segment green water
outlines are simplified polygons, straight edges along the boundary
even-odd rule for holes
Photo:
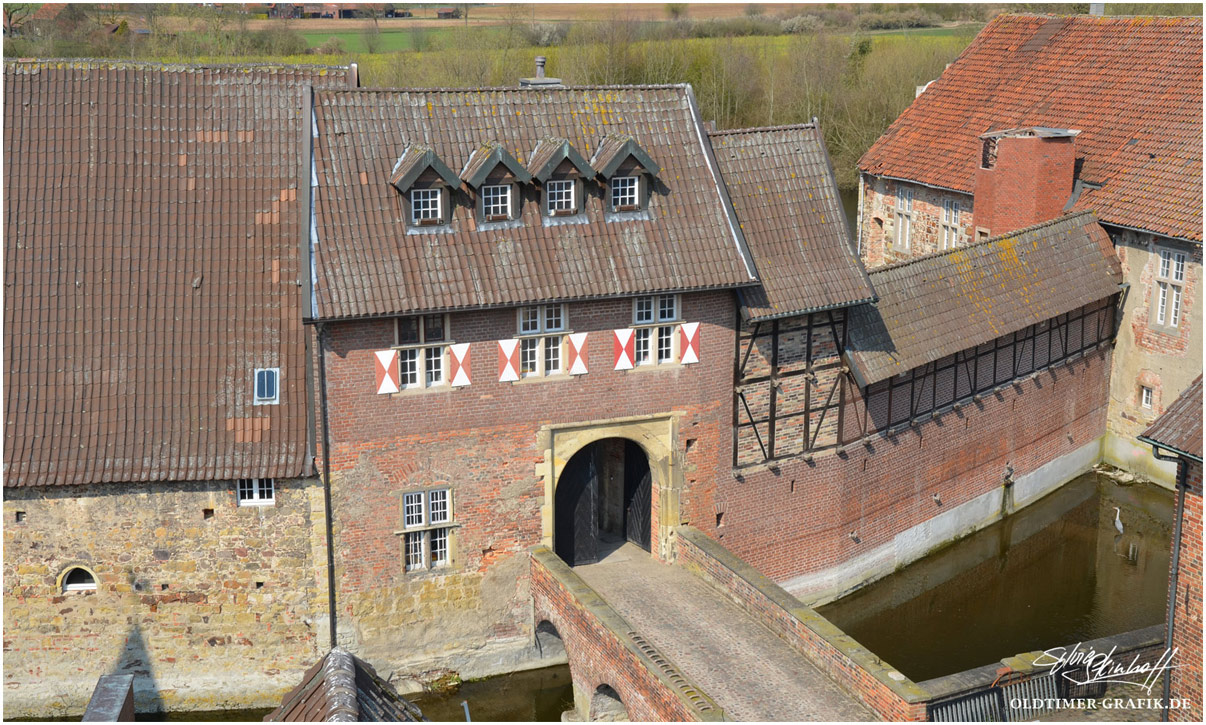
[[[918,682],[993,663],[1004,657],[1114,635],[1164,622],[1167,591],[1174,498],[1172,492],[1151,484],[1120,485],[1090,472],[1030,506],[989,527],[822,608],[819,612],[885,661]],[[1115,530],[1115,507],[1121,508],[1122,535]]]
[[[422,711],[425,717],[433,721],[465,721],[465,716],[461,701],[467,701],[472,721],[513,721],[560,722],[562,712],[573,708],[573,694],[569,669],[567,665],[504,675],[461,684],[455,691],[439,694],[425,693],[408,696]]]

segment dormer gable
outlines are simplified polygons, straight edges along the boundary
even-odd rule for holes
[[[627,174],[638,171],[655,178],[661,169],[636,141],[632,136],[625,134],[610,134],[604,137],[589,163],[604,179],[610,179],[618,174]]]
[[[438,156],[429,146],[409,145],[394,166],[390,179],[391,184],[404,194],[408,191],[419,181],[425,178],[455,188],[460,187],[460,179]]]
[[[509,183],[527,183],[531,181],[531,174],[497,141],[490,141],[473,150],[461,172],[460,179],[475,190],[481,188],[488,180],[495,181],[491,176],[498,176],[494,173],[501,165],[505,170],[504,178],[509,173]]]
[[[562,177],[568,175],[575,174],[583,178],[593,178],[597,172],[575,148],[564,138],[548,137],[540,141],[529,157],[528,169],[534,179],[543,184],[556,176]]]

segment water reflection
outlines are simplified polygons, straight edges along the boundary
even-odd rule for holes
[[[1007,656],[1117,634],[1163,622],[1167,588],[1173,493],[1150,484],[1121,486],[1104,477],[1088,473],[1018,513],[819,610],[823,615],[916,682],[988,664]],[[1114,506],[1119,508],[1123,532],[1116,531]]]
[[[568,665],[516,673],[465,683],[453,692],[440,694],[426,693],[409,697],[430,721],[464,721],[465,717],[461,702],[467,700],[473,721],[515,721],[560,722],[563,711],[573,709],[573,693]]]

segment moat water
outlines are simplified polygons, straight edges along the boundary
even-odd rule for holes
[[[443,693],[425,693],[408,696],[422,711],[424,716],[432,721],[466,721],[463,703],[467,701],[472,721],[512,721],[559,722],[563,712],[573,708],[573,693],[568,664],[546,668],[509,674],[461,684],[456,690]]]
[[[1074,480],[1039,501],[990,526],[818,610],[821,614],[916,683],[996,662],[1005,657],[1118,634],[1163,622],[1167,595],[1174,498],[1172,491],[1147,483],[1123,485],[1091,472]],[[1115,507],[1119,507],[1123,534],[1115,529]]]

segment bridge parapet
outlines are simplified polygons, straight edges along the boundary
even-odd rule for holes
[[[680,672],[673,662],[642,637],[579,576],[547,547],[539,545],[531,551],[531,592],[537,625],[546,621],[555,628],[565,647],[573,681],[576,710],[583,719],[591,719],[603,692],[618,697],[631,720],[652,721],[719,721],[724,719],[723,710]]]
[[[824,672],[840,687],[888,721],[925,721],[930,694],[884,662],[815,611],[805,606],[772,581],[731,553],[722,545],[690,525],[676,528],[675,547],[675,563],[696,574],[727,595],[740,607],[782,638]]]

